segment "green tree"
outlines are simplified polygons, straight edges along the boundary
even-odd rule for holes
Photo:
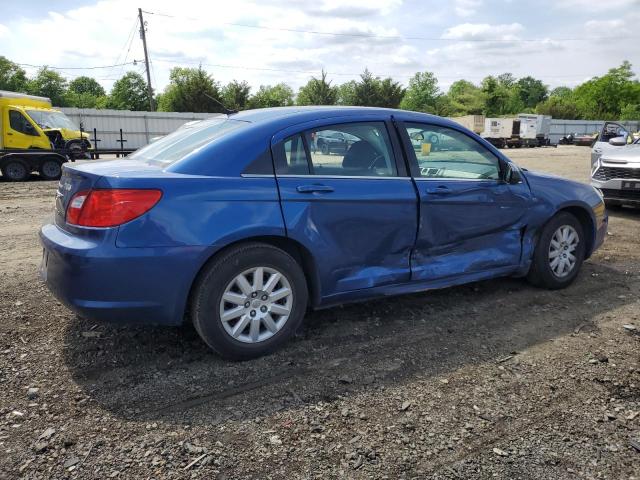
[[[106,108],[137,111],[145,111],[149,109],[149,100],[146,82],[141,75],[135,72],[128,72],[121,78],[115,82],[110,93],[106,103]]]
[[[555,88],[549,93],[549,97],[568,98],[570,98],[573,94],[573,90],[569,87],[564,86],[560,86]]]
[[[353,105],[360,106],[379,106],[381,102],[380,89],[380,85],[381,81],[378,77],[374,77],[372,73],[367,69],[360,76],[360,81],[355,82],[353,94]]]
[[[322,70],[320,78],[312,77],[305,85],[300,88],[297,98],[297,105],[336,105],[338,98],[338,87],[331,85],[331,81],[326,81],[327,74]]]
[[[208,112],[219,113],[224,111],[222,105],[222,97],[219,84],[200,67],[196,68],[186,68],[176,67],[171,70],[168,84],[163,93],[159,98],[158,109],[162,111],[187,112]]]
[[[640,104],[627,104],[622,107],[620,115],[620,120],[633,120],[637,121],[640,120]]]
[[[81,76],[76,78],[69,83],[69,91],[78,94],[89,94],[95,97],[98,97],[106,95],[104,88],[93,78],[86,76]]]
[[[432,72],[418,72],[409,80],[409,84],[403,99],[400,105],[402,109],[431,113],[436,113],[438,109],[438,100],[441,94],[438,84],[438,80]]]
[[[466,80],[458,80],[451,85],[446,96],[449,102],[450,116],[478,115],[482,114],[484,106],[484,100],[481,88]]]
[[[38,72],[35,78],[29,81],[28,86],[28,92],[31,94],[50,98],[54,106],[64,107],[68,105],[68,87],[67,80],[58,73],[43,66]]]
[[[293,98],[294,96],[293,90],[287,85],[283,83],[280,83],[273,86],[260,86],[259,90],[251,97],[249,103],[252,108],[263,108],[289,106],[294,104]]]
[[[240,111],[248,108],[251,88],[248,82],[244,81],[240,82],[240,81],[233,80],[223,87],[222,94],[223,104],[229,109]]]
[[[535,111],[539,114],[550,115],[554,118],[561,119],[580,119],[577,106],[571,97],[562,97],[554,95],[551,95],[548,99],[538,104]]]
[[[389,77],[382,80],[379,85],[379,101],[378,106],[386,108],[398,108],[404,98],[405,90],[399,82],[395,82]]]
[[[15,63],[9,60],[5,56],[0,56],[0,90],[5,90],[17,92],[27,92],[27,86],[28,82],[25,70]]]
[[[541,102],[547,99],[548,95],[548,87],[541,81],[530,76],[527,76],[520,79],[516,82],[517,92],[521,101],[526,109],[533,109]]]
[[[587,81],[575,88],[573,95],[580,114],[584,119],[600,119],[605,120],[618,119],[622,112],[622,108],[629,104],[640,104],[640,83],[634,77],[632,66],[627,60],[620,66],[609,70],[607,74]]]
[[[338,86],[338,94],[337,103],[340,105],[345,105],[349,106],[356,105],[355,93],[357,81],[352,80],[342,84]]]

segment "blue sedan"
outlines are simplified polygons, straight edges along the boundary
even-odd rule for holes
[[[41,275],[55,296],[80,315],[95,320],[176,325],[191,321],[205,342],[223,357],[241,359],[269,353],[288,339],[300,326],[307,309],[450,286],[503,276],[525,277],[538,287],[563,288],[575,280],[582,263],[604,242],[608,220],[601,194],[590,186],[521,169],[483,139],[451,121],[425,114],[389,109],[336,107],[292,107],[248,111],[189,124],[123,160],[66,165],[57,191],[55,221],[40,230],[43,253]],[[347,148],[339,152],[321,151],[314,142],[327,134],[351,139]]]

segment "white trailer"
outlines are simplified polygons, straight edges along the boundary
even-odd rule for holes
[[[484,130],[481,135],[481,136],[498,148],[503,148],[507,145],[507,141],[511,139],[514,133],[514,118],[485,118]],[[518,135],[519,133],[519,125],[517,125],[517,130],[514,134]]]
[[[485,115],[465,115],[467,116],[455,117],[446,117],[450,120],[457,123],[470,130],[478,134],[482,133],[485,127]]]
[[[534,123],[535,127],[535,138],[537,139],[540,146],[549,144],[549,139],[551,124],[552,117],[547,115],[527,114],[518,114],[518,118],[522,121],[530,122]]]

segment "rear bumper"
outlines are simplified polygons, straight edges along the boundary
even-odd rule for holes
[[[116,229],[101,230],[101,236],[82,238],[68,233],[52,224],[43,226],[40,232],[40,240],[44,249],[40,275],[56,298],[81,316],[93,320],[126,323],[176,325],[182,324],[188,295],[192,282],[206,255],[205,247],[119,248],[115,246]]]

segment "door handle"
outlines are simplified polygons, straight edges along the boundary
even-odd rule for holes
[[[439,185],[439,186],[425,189],[427,194],[440,195],[447,195],[452,193],[452,190],[448,187],[444,185]]]
[[[333,187],[327,185],[317,184],[313,184],[311,185],[301,185],[295,188],[300,193],[329,193],[334,191]]]
[[[7,132],[7,135],[11,136],[14,134],[11,132]]]

